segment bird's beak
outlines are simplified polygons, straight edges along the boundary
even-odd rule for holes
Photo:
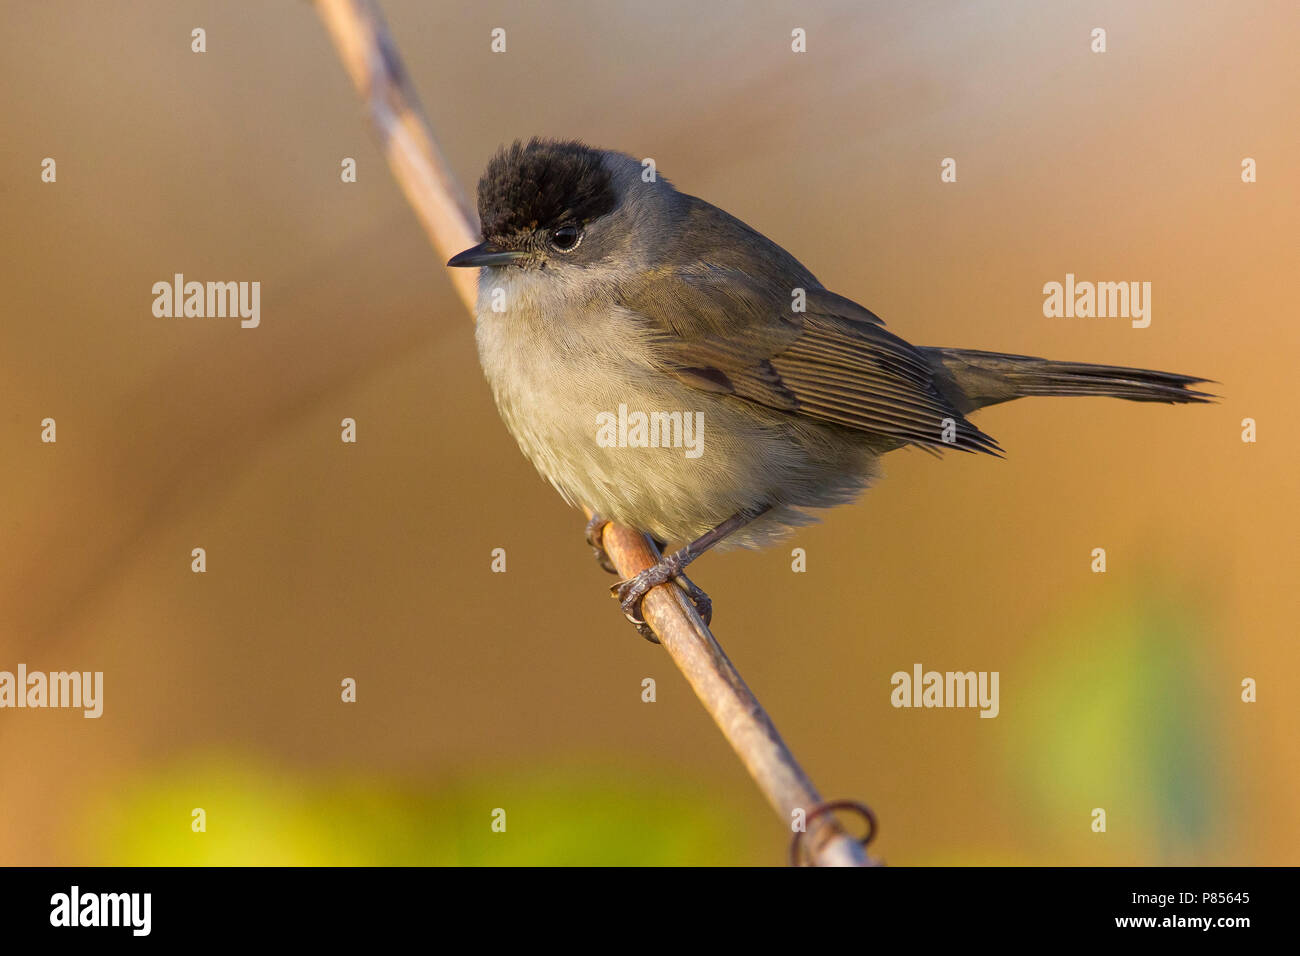
[[[506,250],[486,241],[453,256],[447,263],[447,267],[479,267],[508,265],[526,256],[526,252]]]

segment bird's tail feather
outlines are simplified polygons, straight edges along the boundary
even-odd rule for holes
[[[931,348],[926,350],[938,374],[939,382],[963,414],[978,408],[1018,398],[1032,396],[1105,396],[1135,401],[1177,403],[1201,403],[1210,401],[1216,396],[1190,387],[1210,380],[1192,376],[1128,367],[1048,360],[1034,357],[955,348]]]

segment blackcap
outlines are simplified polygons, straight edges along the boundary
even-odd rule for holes
[[[887,330],[880,317],[828,289],[786,250],[723,210],[678,190],[649,166],[628,155],[564,141],[534,139],[505,148],[491,159],[477,189],[483,242],[449,260],[448,266],[480,267],[476,336],[480,360],[500,414],[526,456],[569,503],[594,512],[588,539],[598,541],[603,521],[614,521],[683,547],[614,589],[628,618],[640,623],[640,601],[651,588],[675,580],[708,618],[708,598],[681,573],[690,561],[713,546],[759,547],[812,520],[809,511],[850,502],[875,475],[881,454],[903,447],[1001,454],[996,442],[966,418],[976,409],[1021,397],[1087,395],[1172,403],[1204,402],[1213,396],[1189,387],[1206,379],[1150,370],[1060,361],[959,348],[917,347]]]

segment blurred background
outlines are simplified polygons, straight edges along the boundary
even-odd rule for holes
[[[1222,403],[1198,408],[1052,398],[992,408],[976,418],[1007,450],[1007,459],[897,452],[868,496],[770,552],[709,555],[692,574],[716,599],[715,632],[825,796],[867,800],[882,819],[877,851],[890,864],[1300,864],[1295,413],[1296,318],[1300,8],[1289,0],[1206,3],[431,3],[381,4],[444,150],[468,191],[499,144],[540,133],[648,156],[682,190],[706,197],[786,246],[829,287],[870,307],[907,340],[1174,370],[1216,379]],[[531,469],[498,419],[476,361],[472,324],[373,144],[362,107],[309,3],[223,2],[2,4],[0,160],[0,669],[104,671],[104,717],[59,710],[0,710],[0,862],[8,864],[279,863],[780,864],[788,837],[663,652],[625,625],[582,538],[582,522]],[[1001,714],[891,708],[890,675],[914,665],[1001,672]],[[180,272],[192,279],[261,281],[261,324],[153,317],[151,285]],[[1152,321],[1044,318],[1042,285],[1065,277],[1152,282]],[[942,158],[957,159],[958,182],[939,183]],[[342,418],[357,419],[357,444],[339,442]],[[1108,573],[1090,572],[1092,548],[1107,548]],[[1108,30],[1108,53],[1090,52],[1091,29]],[[491,549],[506,548],[508,573],[491,574]],[[807,549],[807,574],[791,573],[791,548]],[[57,159],[57,184],[40,182],[42,158]],[[492,28],[507,30],[507,53],[489,52]],[[358,182],[340,182],[342,158],[357,159]],[[807,30],[807,54],[790,52],[792,28]],[[57,444],[40,443],[44,417],[57,419]],[[192,548],[207,549],[207,573],[190,572]],[[357,679],[357,703],[340,702],[342,678]],[[1242,679],[1258,680],[1258,703],[1240,701]],[[1245,156],[1257,159],[1258,183],[1240,182]],[[190,832],[193,807],[207,810],[207,833]],[[1258,443],[1240,441],[1244,417],[1258,421]],[[1107,833],[1090,831],[1092,808],[1107,810]],[[490,831],[492,809],[507,810],[507,833]],[[193,28],[206,29],[207,53],[190,52]]]

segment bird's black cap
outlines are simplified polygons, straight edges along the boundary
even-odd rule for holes
[[[612,210],[617,202],[611,176],[604,164],[601,152],[576,141],[562,141],[533,138],[526,145],[520,141],[502,149],[490,160],[478,186],[478,208],[484,239],[503,240],[539,229],[588,222]]]

